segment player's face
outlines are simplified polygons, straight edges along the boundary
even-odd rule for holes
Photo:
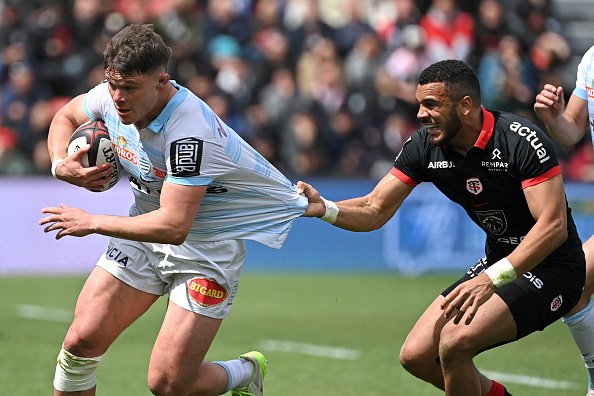
[[[456,108],[456,103],[447,95],[444,83],[429,83],[431,84],[419,85],[417,88],[416,98],[420,105],[417,117],[429,131],[430,139],[430,144],[437,145],[451,144],[462,128],[462,122],[457,113]]]
[[[118,73],[107,71],[106,76],[109,86],[109,90],[122,123],[128,125],[135,123],[139,129],[146,127],[157,117],[164,106],[159,106],[159,97],[157,88],[159,84],[158,74],[139,74],[125,77]]]

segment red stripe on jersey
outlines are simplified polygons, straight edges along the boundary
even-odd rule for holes
[[[487,396],[504,396],[505,394],[505,387],[501,384],[495,381],[492,381],[493,384],[491,389]]]
[[[494,117],[492,113],[481,107],[482,112],[484,121],[483,122],[483,126],[480,134],[474,146],[483,149],[485,148],[493,133],[494,125]]]
[[[419,183],[416,182],[408,176],[401,171],[396,168],[392,168],[390,172],[391,174],[399,179],[406,184],[411,187],[416,187]]]
[[[522,183],[522,187],[523,189],[543,182],[561,173],[561,169],[559,165],[558,165],[548,171],[537,177],[525,180]]]

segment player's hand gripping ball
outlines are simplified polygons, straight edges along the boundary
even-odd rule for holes
[[[82,156],[82,163],[84,167],[89,167],[101,164],[107,162],[111,163],[113,170],[109,178],[105,178],[106,182],[101,189],[88,189],[94,192],[102,192],[111,188],[118,182],[122,175],[123,171],[117,154],[110,139],[108,130],[104,122],[100,120],[96,121],[90,121],[82,125],[75,131],[70,140],[68,147],[68,156],[75,152],[85,145],[90,144],[91,146],[90,150]]]

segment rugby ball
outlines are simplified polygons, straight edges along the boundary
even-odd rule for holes
[[[113,170],[110,177],[105,177],[106,181],[102,188],[88,190],[95,192],[102,192],[110,189],[118,182],[122,175],[123,171],[120,161],[111,141],[107,127],[103,121],[100,120],[96,121],[90,121],[77,128],[70,139],[68,147],[68,154],[69,156],[87,144],[91,145],[89,152],[84,154],[81,159],[82,163],[84,167],[89,167],[101,164],[107,162],[111,163]]]

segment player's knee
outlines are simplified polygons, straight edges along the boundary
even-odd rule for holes
[[[186,384],[181,384],[165,372],[152,370],[149,370],[148,383],[148,387],[153,394],[157,396],[183,396],[188,394],[190,386]]]
[[[422,376],[422,372],[426,370],[430,365],[435,364],[435,354],[433,354],[431,358],[426,350],[416,341],[407,339],[401,348],[399,357],[402,367],[410,373],[418,377]]]
[[[98,337],[94,337],[80,332],[73,328],[70,328],[65,338],[64,343],[65,348],[71,353],[77,356],[97,356],[103,354],[107,348],[100,342]]]
[[[466,332],[455,329],[446,329],[448,326],[442,330],[440,338],[439,349],[439,355],[441,362],[444,366],[455,363],[460,360],[464,360],[470,358],[472,359],[476,354],[477,350],[472,336]]]
[[[62,347],[58,356],[54,381],[54,388],[59,391],[65,391],[72,392],[88,390],[96,386],[96,370],[103,356],[91,357],[83,357],[77,356]]]

